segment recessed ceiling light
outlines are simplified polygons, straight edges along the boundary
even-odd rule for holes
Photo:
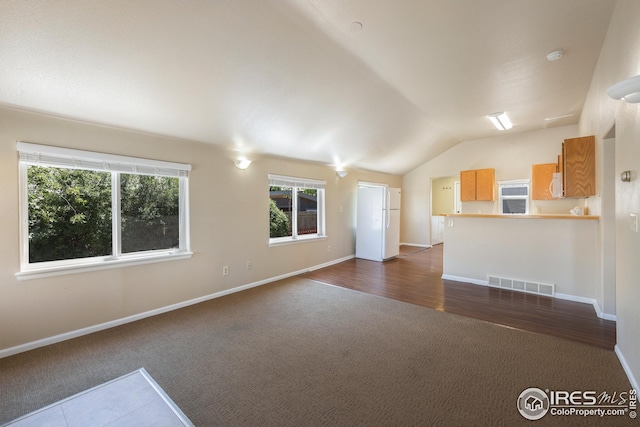
[[[358,32],[362,30],[363,26],[363,24],[362,23],[358,21],[355,21],[350,24],[349,29],[352,32]]]
[[[560,59],[563,57],[564,53],[562,50],[557,50],[549,53],[546,57],[548,61],[555,61]]]

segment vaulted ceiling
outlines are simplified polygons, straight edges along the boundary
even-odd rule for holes
[[[485,115],[505,110],[514,124],[511,133],[577,123],[615,4],[615,0],[75,0],[0,0],[0,104],[87,121],[214,144],[248,157],[269,154],[402,175],[462,141],[498,135]],[[546,54],[563,49],[564,58],[548,62]]]

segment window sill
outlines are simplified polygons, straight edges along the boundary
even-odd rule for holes
[[[35,279],[94,271],[154,263],[171,261],[191,258],[193,252],[180,252],[178,253],[165,253],[149,255],[125,257],[117,259],[103,259],[81,264],[36,268],[32,268],[16,273],[17,280],[26,280]]]
[[[294,238],[296,239],[288,237],[284,238],[275,238],[269,240],[269,246],[278,246],[292,244],[322,240],[324,240],[328,237],[325,235],[319,235],[303,236],[305,235]]]

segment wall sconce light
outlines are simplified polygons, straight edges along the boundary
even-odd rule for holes
[[[347,176],[348,172],[344,170],[337,170],[336,173],[337,176],[342,179],[343,178]]]
[[[623,171],[620,176],[621,181],[624,182],[631,182],[631,171],[627,170],[628,171]]]
[[[507,130],[512,128],[512,124],[506,113],[502,112],[497,112],[487,116],[498,130]]]
[[[243,169],[241,170],[247,169],[252,162],[251,160],[245,159],[239,159],[234,161],[235,166],[239,169]]]
[[[629,103],[640,103],[640,75],[627,79],[617,83],[611,86],[607,91],[608,96],[614,99],[619,100],[623,100]]]

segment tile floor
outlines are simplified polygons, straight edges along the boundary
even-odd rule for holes
[[[7,424],[2,427],[24,427],[28,426],[75,427],[97,426],[112,427],[142,427],[146,426],[161,427],[174,427],[194,426],[189,420],[143,368],[43,408]]]

